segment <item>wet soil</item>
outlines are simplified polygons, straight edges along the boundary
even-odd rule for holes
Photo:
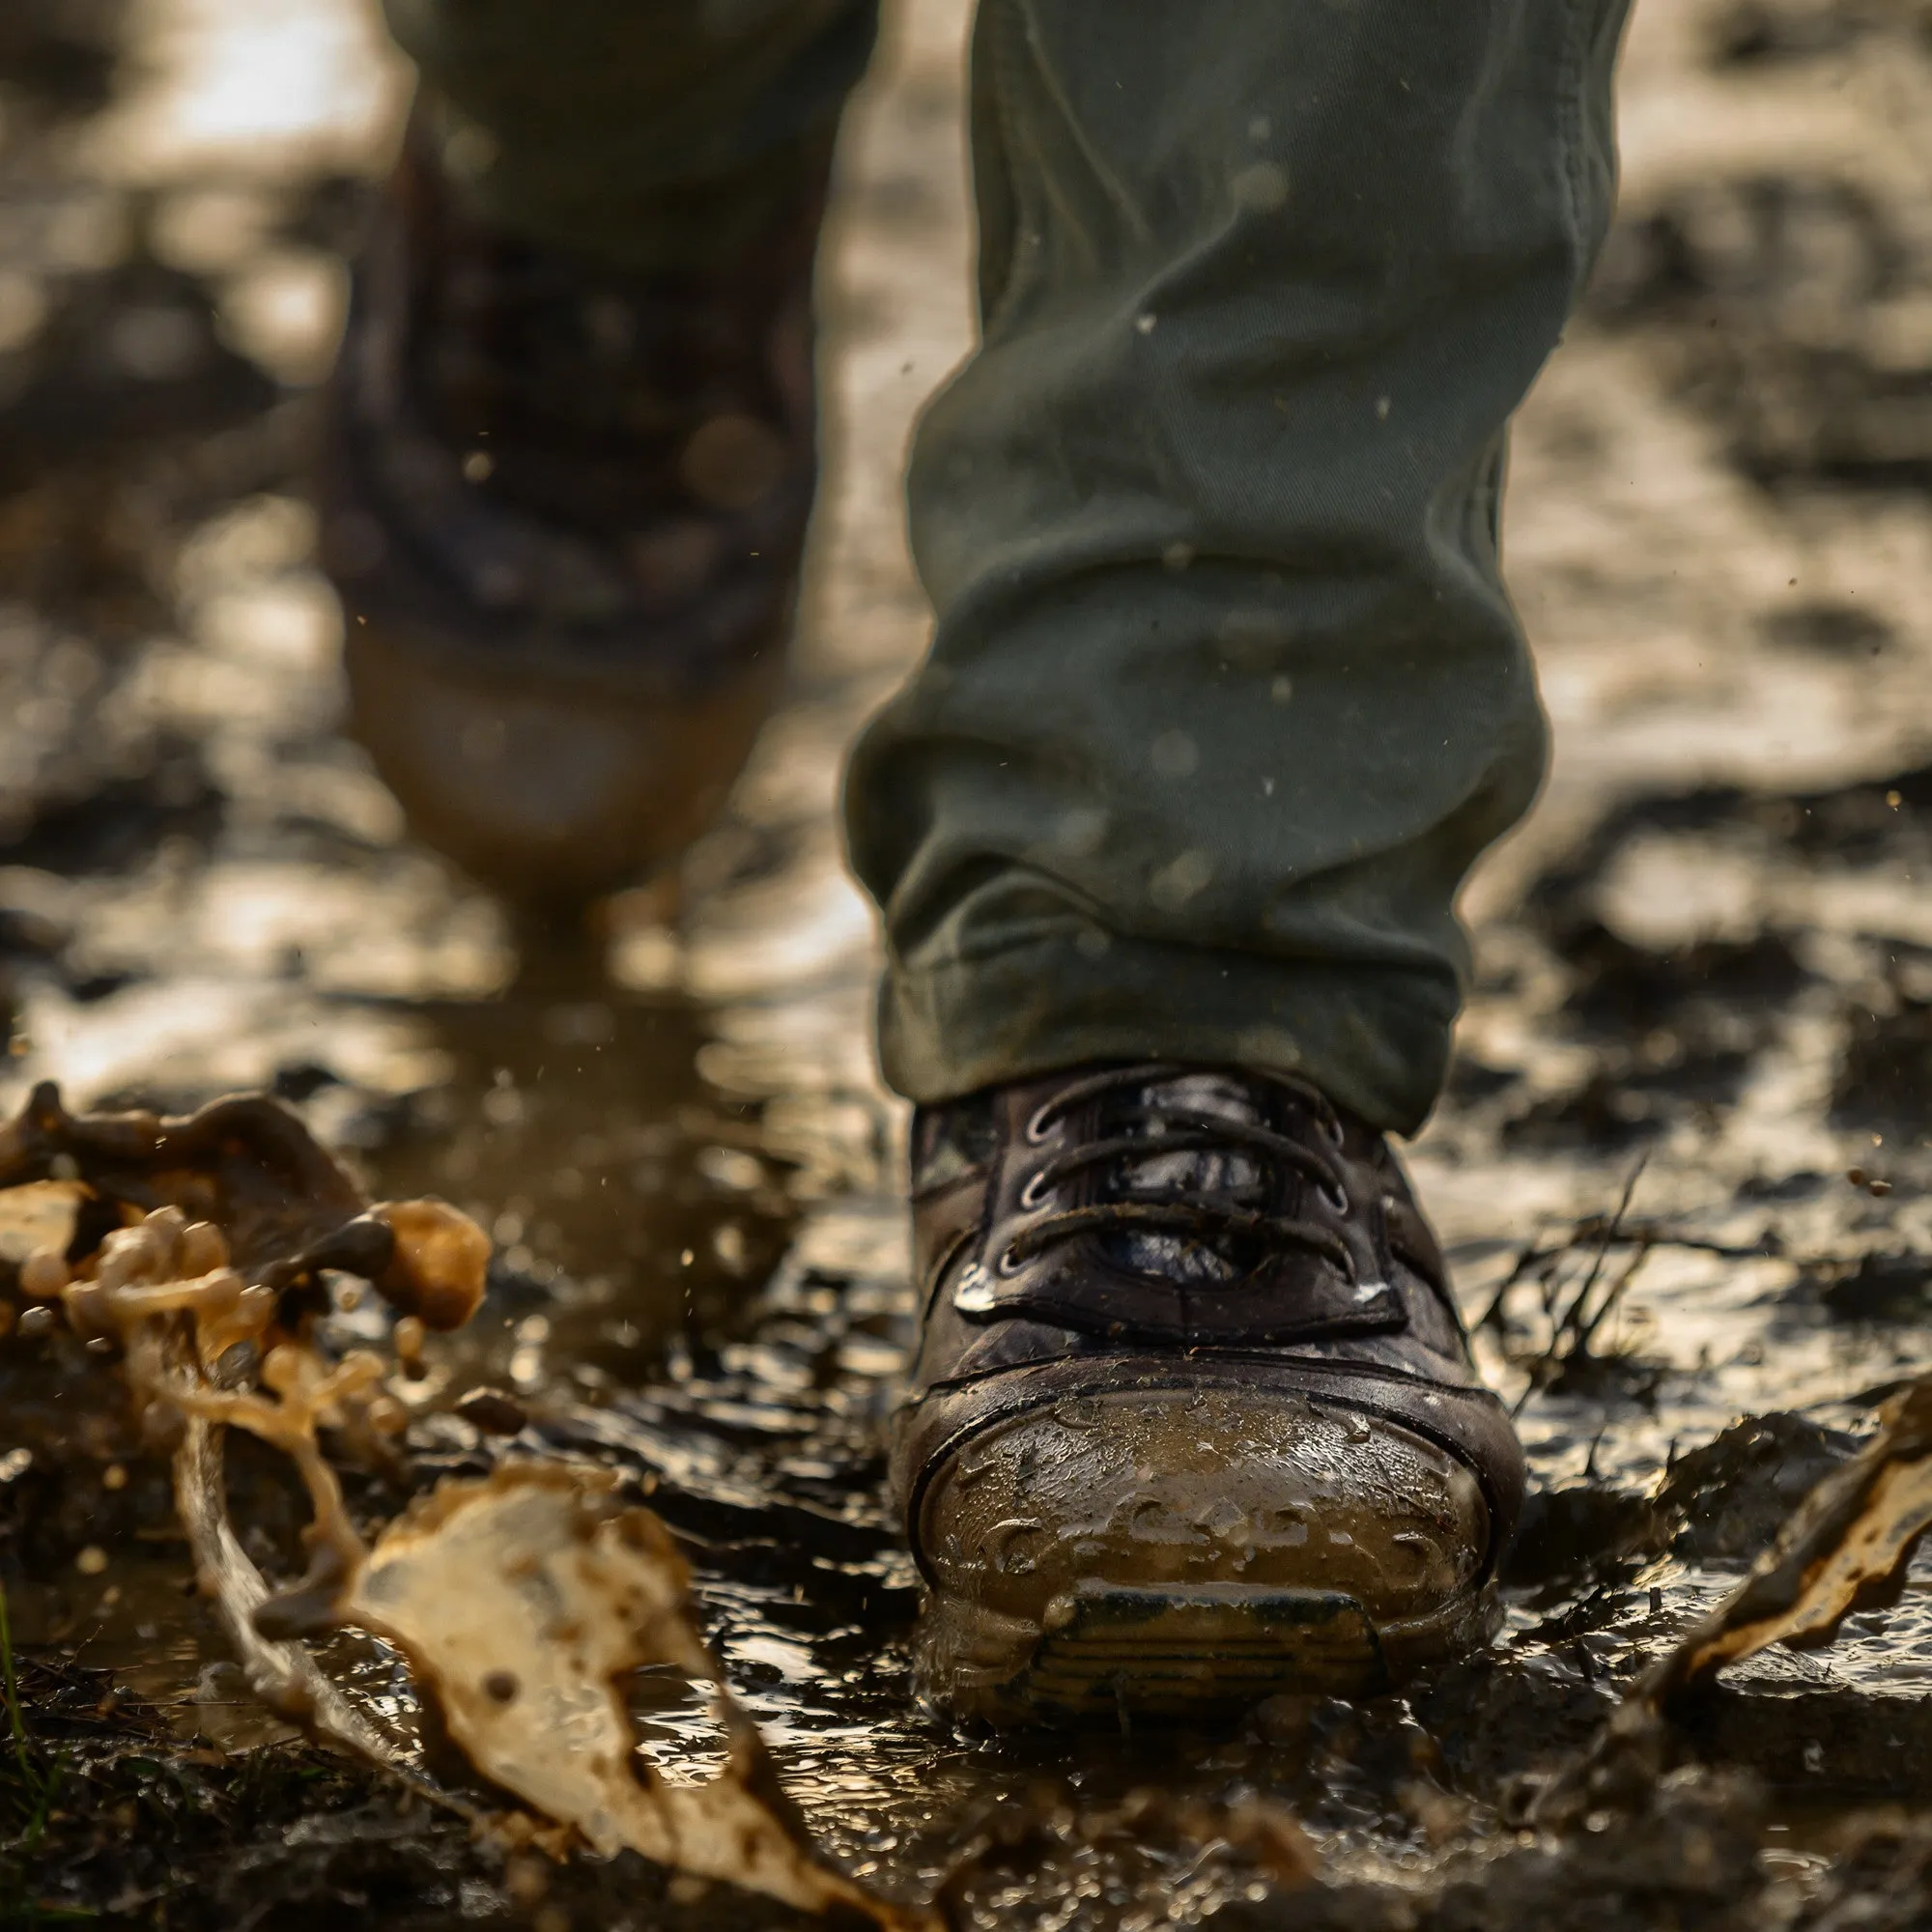
[[[412,1476],[364,1483],[356,1508],[385,1515],[413,1484],[523,1448],[594,1460],[631,1476],[694,1556],[714,1638],[815,1832],[882,1889],[923,1895],[949,1871],[962,1920],[999,1926],[1483,1927],[1906,1927],[1932,1919],[1932,1567],[1828,1651],[1753,1660],[1688,1716],[1681,1768],[1635,1808],[1562,1837],[1518,1830],[1523,1778],[1577,1747],[1640,1665],[1719,1594],[1932,1346],[1932,15],[1905,0],[1653,0],[1625,64],[1625,207],[1592,298],[1520,421],[1507,542],[1558,740],[1545,806],[1470,888],[1480,970],[1448,1095],[1408,1157],[1448,1244],[1487,1369],[1519,1410],[1536,1482],[1499,1644],[1396,1700],[1267,1707],[1214,1736],[991,1740],[953,1736],[908,1701],[912,1574],[882,1501],[879,1428],[906,1340],[901,1112],[875,1083],[867,1032],[873,926],[838,867],[832,810],[841,746],[921,647],[925,620],[902,553],[896,467],[911,411],[969,339],[956,0],[902,0],[848,130],[821,280],[831,461],[792,693],[724,821],[686,867],[681,930],[650,893],[618,900],[597,956],[518,950],[493,905],[404,839],[393,805],[338,732],[337,629],[300,487],[312,384],[327,363],[360,202],[392,136],[404,80],[348,0],[12,0],[0,13],[0,992],[10,1032],[0,1106],[52,1075],[78,1105],[136,1097],[177,1108],[242,1085],[280,1093],[384,1195],[439,1190],[492,1226],[499,1247],[484,1319],[416,1383]],[[165,1489],[81,1353],[19,1334],[0,1339],[0,1546],[22,1731],[0,1745],[0,1923],[370,1927],[756,1925],[781,1913],[640,1865],[512,1861],[252,1708],[185,1569]],[[639,1688],[647,1752],[672,1776],[700,1775],[719,1743],[687,1686]],[[237,1454],[256,1556],[292,1573],[301,1508],[271,1459]],[[368,1643],[334,1661],[377,1709],[403,1710],[394,1661]],[[1324,1879],[1298,1884],[1284,1813],[1308,1833]]]

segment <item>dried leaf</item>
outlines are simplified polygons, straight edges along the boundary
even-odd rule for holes
[[[1932,1522],[1932,1376],[1915,1381],[1886,1404],[1880,1431],[1856,1458],[1827,1475],[1803,1500],[1742,1584],[1689,1634],[1658,1668],[1656,1695],[1664,1698],[1777,1641],[1801,1650],[1830,1643],[1847,1614],[1897,1602],[1914,1549]]]
[[[1885,1405],[1879,1432],[1858,1456],[1827,1474],[1801,1502],[1743,1581],[1646,1671],[1581,1757],[1552,1780],[1536,1803],[1535,1815],[1544,1822],[1558,1823],[1598,1802],[1617,1802],[1655,1778],[1662,1764],[1665,1718],[1670,1702],[1722,1669],[1776,1643],[1805,1650],[1830,1644],[1848,1615],[1897,1602],[1913,1553],[1932,1523],[1932,1375],[1916,1379]]]

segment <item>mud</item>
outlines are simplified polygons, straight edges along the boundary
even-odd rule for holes
[[[620,899],[595,950],[520,952],[492,905],[404,840],[393,806],[338,733],[337,633],[299,484],[310,386],[327,365],[361,198],[392,137],[403,82],[351,0],[11,0],[0,19],[0,984],[10,1030],[0,1108],[55,1076],[74,1103],[190,1107],[242,1086],[276,1092],[351,1162],[370,1199],[439,1193],[477,1215],[498,1247],[478,1321],[423,1347],[402,1465],[351,1478],[348,1506],[366,1527],[442,1480],[538,1451],[611,1472],[665,1519],[694,1569],[706,1632],[817,1840],[868,1887],[1002,1927],[1764,1927],[1916,1926],[1932,1916],[1932,1568],[1918,1558],[1895,1605],[1854,1613],[1831,1649],[1751,1658],[1679,1714],[1662,1780],[1561,1830],[1525,1822],[1534,1781],[1584,1747],[1626,1689],[1733,1587],[1811,1481],[1846,1464],[1932,1346],[1932,503],[1931,45],[1921,9],[1854,0],[1646,0],[1625,63],[1625,208],[1592,298],[1519,423],[1507,544],[1558,742],[1545,806],[1471,885],[1479,972],[1448,1096],[1408,1158],[1451,1252],[1487,1370],[1519,1409],[1538,1492],[1511,1568],[1504,1638],[1397,1700],[1268,1706],[1216,1736],[994,1740],[950,1735],[908,1702],[912,1574],[884,1507],[878,1428],[906,1342],[900,1113],[874,1081],[866,1033],[873,927],[838,868],[832,811],[839,749],[923,639],[896,510],[897,463],[911,411],[968,341],[956,0],[902,0],[848,132],[821,281],[831,460],[791,696],[722,824],[686,867],[682,931],[649,892]],[[0,1340],[0,1546],[20,1730],[0,1743],[0,1920],[184,1928],[323,1924],[733,1927],[781,1921],[782,1909],[619,1859],[508,1860],[378,1776],[312,1747],[250,1698],[188,1568],[166,1480],[82,1351],[28,1322]],[[300,1575],[304,1499],[272,1456],[237,1446],[230,1478],[251,1560],[281,1581]],[[710,1776],[727,1746],[686,1678],[647,1673],[631,1698],[649,1760],[671,1781]],[[374,1639],[340,1637],[326,1662],[372,1714],[408,1717],[400,1662]],[[370,1308],[331,1308],[337,1347],[372,1340]]]

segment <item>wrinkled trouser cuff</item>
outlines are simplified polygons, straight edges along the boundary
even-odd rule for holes
[[[982,343],[922,419],[908,478],[912,551],[938,619],[931,657],[863,738],[845,794],[853,867],[884,910],[889,959],[881,1037],[887,1077],[915,1099],[939,1098],[1102,1058],[1213,1060],[1300,1073],[1379,1126],[1414,1127],[1435,1096],[1468,950],[1453,911],[1467,867],[1532,802],[1547,742],[1522,631],[1501,582],[1499,501],[1507,423],[1564,328],[1607,228],[1615,178],[1610,88],[1625,0],[1489,0],[1477,8],[1229,0],[1122,6],[1115,0],[980,0],[972,72]]]
[[[939,1102],[989,1086],[1086,1064],[1151,1059],[1239,1066],[1306,1079],[1334,1101],[1383,1131],[1414,1132],[1441,1087],[1459,1000],[1450,973],[1231,956],[1193,947],[1114,937],[1082,926],[985,954],[913,970],[891,967],[881,989],[879,1032],[885,1076],[895,1090],[920,1103]]]

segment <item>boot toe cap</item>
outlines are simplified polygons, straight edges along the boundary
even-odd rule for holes
[[[953,1454],[925,1488],[915,1529],[931,1588],[922,1664],[927,1694],[957,1712],[1010,1719],[1019,1704],[1111,1712],[1116,1701],[1168,1712],[1248,1701],[1279,1689],[1371,1690],[1422,1657],[1481,1633],[1492,1524],[1480,1482],[1462,1461],[1415,1433],[1378,1416],[1272,1390],[1132,1390],[1059,1401],[999,1423]]]
[[[1274,1393],[1126,1392],[1062,1402],[1007,1421],[967,1445],[929,1487],[921,1511],[920,1542],[936,1578],[1015,1613],[1042,1612],[1054,1598],[1094,1579],[1128,1587],[1231,1583],[1344,1593],[1379,1620],[1398,1621],[1426,1613],[1474,1581],[1489,1548],[1489,1515],[1478,1480],[1459,1460],[1409,1431],[1377,1417]]]

